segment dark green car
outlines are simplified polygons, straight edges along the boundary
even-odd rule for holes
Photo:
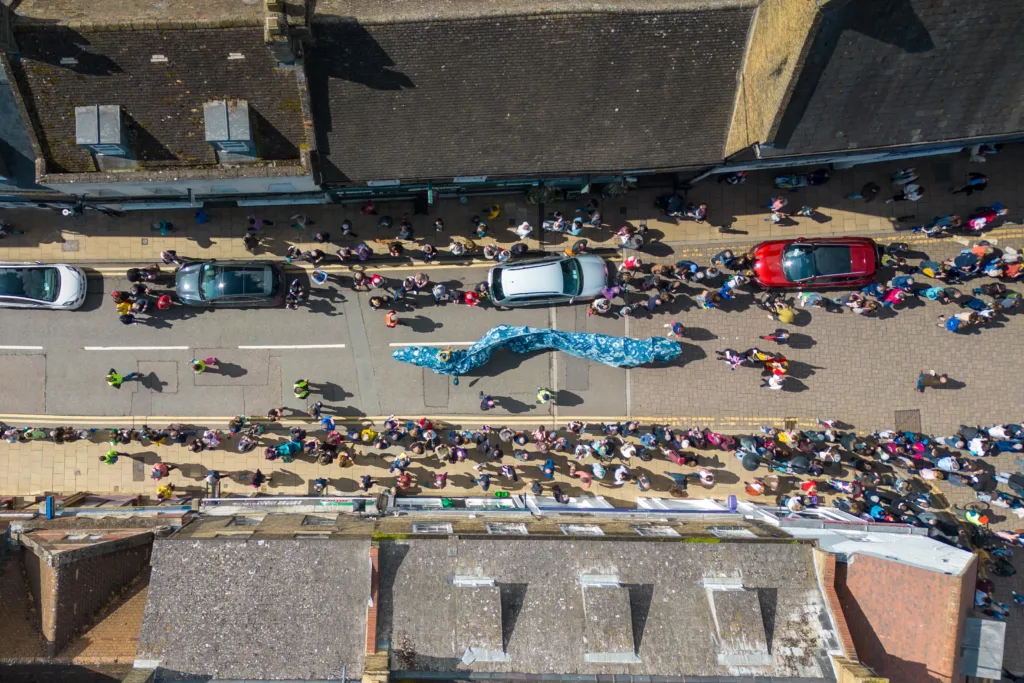
[[[209,261],[189,263],[178,270],[176,276],[176,292],[183,305],[201,307],[274,307],[282,305],[286,289],[285,274],[280,264],[269,262],[250,262],[246,263]]]

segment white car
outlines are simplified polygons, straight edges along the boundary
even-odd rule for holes
[[[606,262],[600,257],[590,254],[581,254],[576,256],[556,256],[518,263],[503,264],[491,268],[488,277],[488,283],[492,300],[495,304],[510,307],[572,303],[596,298],[607,284],[608,270]]]
[[[82,306],[86,298],[87,286],[87,276],[81,268],[63,264],[0,264],[0,307],[53,309],[58,310],[74,310]]]

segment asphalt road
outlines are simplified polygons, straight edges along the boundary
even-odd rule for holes
[[[392,359],[391,352],[399,345],[421,344],[466,346],[498,323],[623,335],[625,322],[586,317],[585,306],[501,310],[480,306],[436,305],[427,291],[415,298],[417,305],[402,312],[402,326],[387,329],[383,312],[370,310],[367,293],[357,293],[347,286],[348,278],[334,275],[324,287],[313,287],[308,304],[295,311],[283,309],[213,310],[177,306],[166,312],[154,311],[145,324],[121,326],[109,292],[128,288],[126,279],[92,277],[85,306],[76,312],[0,310],[0,377],[6,378],[0,390],[0,414],[183,416],[261,415],[275,405],[305,411],[306,401],[293,398],[291,387],[295,379],[308,378],[316,387],[315,395],[342,415],[431,414],[481,415],[478,395],[482,389],[500,402],[498,412],[551,415],[552,408],[535,404],[537,387],[572,388],[560,396],[559,414],[617,415],[625,413],[626,371],[546,352],[523,357],[498,351],[490,364],[452,386],[450,379]],[[424,268],[436,282],[467,289],[486,278],[485,266],[440,269]],[[106,386],[103,376],[110,368],[143,374],[139,381],[128,381],[118,390]],[[188,360],[215,356],[220,363],[199,376],[192,372]],[[382,271],[394,282],[420,268]],[[173,288],[169,277],[153,291]]]
[[[749,367],[734,371],[714,360],[716,350],[772,344],[757,339],[777,327],[745,294],[728,310],[702,311],[685,298],[665,311],[628,320],[585,316],[585,305],[510,310],[435,304],[425,292],[417,309],[402,314],[407,325],[386,329],[383,312],[370,311],[367,295],[332,282],[313,291],[308,305],[296,311],[175,309],[152,317],[148,325],[119,325],[109,291],[126,288],[124,279],[90,279],[90,295],[83,310],[72,312],[0,310],[0,412],[8,421],[31,422],[11,415],[150,416],[158,423],[165,417],[228,417],[236,414],[263,415],[269,407],[284,406],[304,412],[307,402],[292,397],[292,381],[307,377],[333,413],[352,416],[427,415],[496,422],[564,421],[571,416],[631,416],[740,429],[791,418],[808,425],[817,417],[837,418],[867,430],[895,426],[898,412],[931,433],[951,430],[961,423],[1019,420],[1024,388],[1016,379],[1024,368],[1019,335],[1021,311],[1012,312],[990,327],[967,334],[953,334],[935,325],[938,315],[956,312],[956,307],[918,300],[873,319],[844,313],[803,312],[793,326],[794,344],[779,350],[791,359],[788,387],[781,393],[760,388],[761,372]],[[451,379],[393,360],[394,344],[469,345],[494,325],[505,323],[644,338],[664,334],[665,323],[680,319],[688,329],[682,358],[666,367],[621,370],[552,352],[523,356],[497,351],[490,364],[452,386]],[[486,278],[486,266],[381,270],[394,280],[424,269],[436,280],[465,289]],[[720,246],[660,245],[664,262],[685,258],[705,263]],[[945,390],[912,391],[919,371],[934,368],[955,380]],[[913,243],[938,260],[954,255],[963,244],[947,240]],[[122,372],[139,371],[144,377],[115,391],[102,378],[111,366]],[[217,356],[221,365],[196,377],[187,364],[192,357]],[[558,391],[559,406],[537,406],[534,396],[539,385]],[[478,409],[481,390],[499,399],[499,409],[484,414]]]

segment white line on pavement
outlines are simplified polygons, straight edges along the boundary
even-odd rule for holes
[[[43,346],[0,346],[0,350],[43,350]]]
[[[440,347],[455,346],[471,346],[477,342],[410,342],[408,343],[390,343],[389,347],[401,347],[424,346],[436,346]]]
[[[111,347],[95,346],[82,347],[88,351],[142,351],[165,350],[187,350],[191,347],[185,346],[116,346]]]
[[[345,344],[309,344],[307,345],[242,345],[236,348],[246,350],[265,349],[338,349],[345,348]]]

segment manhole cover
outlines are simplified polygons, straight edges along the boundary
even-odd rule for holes
[[[65,240],[62,244],[62,252],[79,252],[79,240]]]
[[[919,433],[922,431],[920,410],[905,410],[901,411],[895,411],[895,430],[898,432],[908,432]]]

